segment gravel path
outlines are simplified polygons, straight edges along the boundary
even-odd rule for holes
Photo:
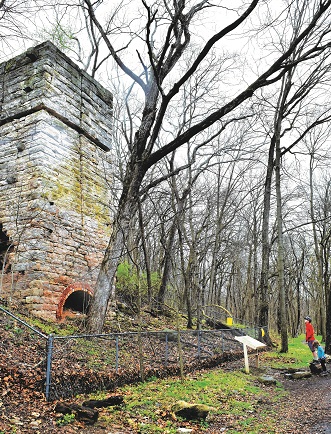
[[[331,374],[325,377],[315,376],[301,380],[283,380],[282,382],[286,390],[289,390],[289,397],[282,405],[282,418],[291,429],[287,430],[288,433],[313,434],[331,434]]]

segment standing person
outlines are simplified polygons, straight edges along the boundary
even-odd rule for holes
[[[313,342],[315,341],[314,330],[313,326],[311,323],[311,318],[308,316],[306,316],[305,319],[306,337],[306,341],[312,353],[313,357],[314,360],[318,360],[317,353],[316,349],[313,348]]]
[[[323,348],[320,344],[318,340],[314,340],[313,345],[314,350],[317,351],[318,360],[320,363],[323,371],[321,375],[327,375],[326,364],[326,358],[325,353]]]

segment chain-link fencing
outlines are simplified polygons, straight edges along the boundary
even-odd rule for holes
[[[99,390],[113,390],[122,385],[144,380],[151,377],[163,378],[170,375],[180,375],[200,369],[219,365],[223,362],[241,357],[243,353],[242,344],[236,340],[234,336],[245,335],[257,338],[259,330],[253,327],[245,329],[231,328],[212,330],[182,330],[148,331],[91,335],[58,336],[51,333],[47,335],[42,333],[3,308],[0,308],[2,326],[4,331],[0,346],[4,356],[0,364],[2,375],[15,375],[24,387],[39,387],[48,400],[71,397],[78,394],[89,393]],[[6,345],[17,345],[17,351],[6,354]]]

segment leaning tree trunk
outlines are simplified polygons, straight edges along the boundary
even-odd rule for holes
[[[142,212],[140,200],[138,204],[139,218],[139,225],[141,236],[142,247],[144,258],[146,270],[147,287],[148,295],[148,302],[150,306],[152,302],[153,293],[152,295],[152,286],[151,273],[150,260],[149,255],[147,249],[145,232]]]
[[[87,327],[88,331],[92,333],[100,333],[103,328],[110,299],[113,294],[114,281],[118,265],[126,248],[128,238],[131,232],[131,226],[138,209],[138,194],[143,176],[143,171],[140,165],[137,163],[133,166],[133,170],[128,170],[124,184],[123,193],[120,199],[116,217],[113,224],[111,237],[102,262],[96,284],[94,293],[88,314]]]
[[[90,306],[88,315],[87,328],[91,333],[100,333],[103,327],[109,303],[114,291],[113,290],[115,276],[118,264],[123,253],[126,242],[125,235],[125,227],[128,227],[129,225],[124,215],[119,215],[112,228],[112,234],[101,265],[94,293],[91,305]]]

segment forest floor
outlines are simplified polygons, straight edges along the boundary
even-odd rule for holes
[[[289,393],[285,400],[278,404],[277,414],[279,417],[279,424],[284,426],[285,430],[280,432],[309,434],[331,434],[331,377],[330,374],[324,377],[316,376],[299,380],[288,380],[282,381],[284,387]]]
[[[281,372],[274,371],[273,375],[283,386],[287,393],[282,399],[274,401],[273,396],[276,392],[273,387],[269,387],[267,399],[257,401],[254,407],[255,412],[254,417],[263,418],[266,409],[272,412],[278,426],[276,433],[301,434],[331,434],[331,375],[322,377],[318,376],[296,380],[285,379]],[[89,434],[129,434],[141,432],[128,427],[126,421],[118,420],[117,426],[108,426],[99,421],[94,425],[86,425],[78,421],[62,427],[57,425],[56,421],[59,417],[55,410],[56,402],[48,403],[42,394],[30,389],[23,389],[19,383],[11,382],[11,379],[2,377],[0,385],[0,433],[7,434],[50,434],[59,433],[68,434],[72,433]],[[217,434],[231,432],[242,432],[233,430],[235,415],[215,415],[209,422],[207,427],[199,429],[195,426],[190,432],[195,433]],[[237,369],[238,365],[230,362],[225,369]],[[15,347],[10,349],[8,351],[16,351]],[[269,433],[263,429],[262,433]]]
[[[27,345],[17,345],[13,339],[9,339],[7,327],[1,327],[0,350],[1,354],[0,361],[0,434],[52,434],[56,433],[65,434],[75,433],[86,434],[139,434],[143,432],[130,427],[126,420],[118,420],[116,425],[109,426],[102,417],[103,409],[99,408],[99,420],[93,425],[86,425],[78,420],[64,426],[59,426],[58,422],[60,415],[56,411],[56,402],[47,402],[43,393],[35,388],[37,378],[33,378],[29,366],[24,373],[24,363],[18,371],[10,366],[11,362],[26,355]],[[279,399],[279,390],[272,386],[264,386],[268,389],[264,399],[257,399],[254,403],[254,410],[250,416],[260,421],[263,427],[263,418],[267,411],[277,423],[277,428],[272,434],[331,434],[331,373],[323,377],[314,375],[310,377],[296,380],[291,380],[284,375],[284,370],[269,370],[272,376],[282,385],[286,392],[283,397]],[[203,428],[193,424],[187,426],[188,431],[177,431],[184,432],[212,434],[245,432],[255,434],[257,431],[236,431],[236,415],[230,414],[220,415],[214,414]],[[238,361],[229,361],[221,364],[220,369],[234,372],[238,371]],[[81,405],[85,398],[81,396],[79,400],[73,398],[70,402]],[[259,432],[270,434],[267,427]],[[86,369],[86,376],[90,376],[90,371]]]

